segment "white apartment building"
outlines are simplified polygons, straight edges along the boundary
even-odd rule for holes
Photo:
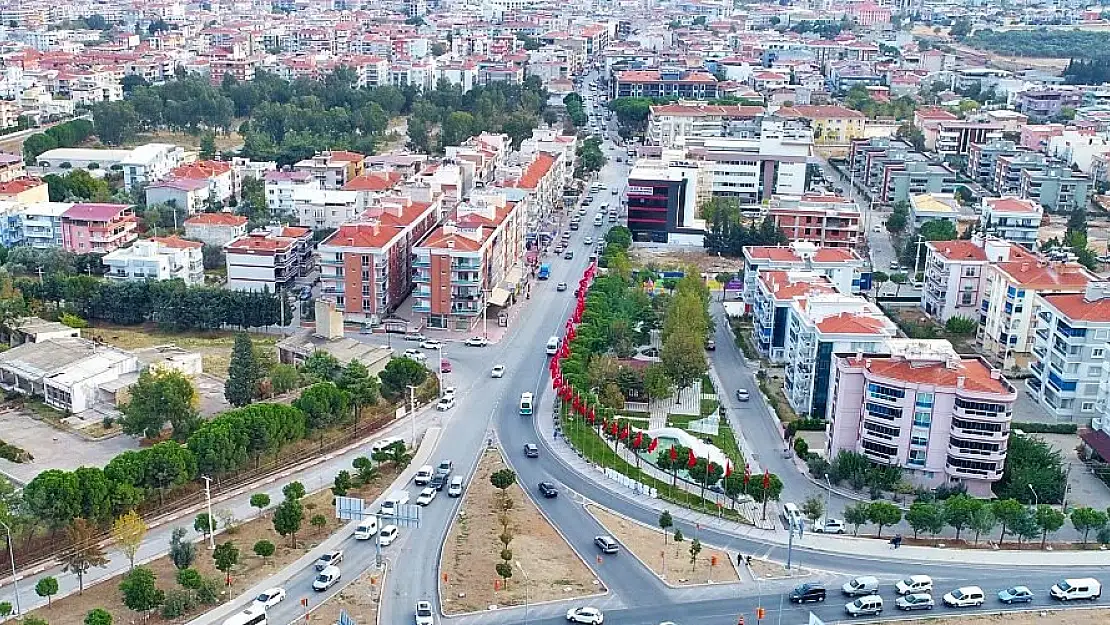
[[[788,401],[797,414],[821,418],[830,399],[832,355],[839,352],[885,352],[884,341],[897,335],[897,326],[875,304],[857,296],[837,294],[819,294],[791,303],[787,325],[784,356],[785,366],[784,392]]]
[[[346,223],[354,221],[368,208],[366,195],[357,191],[299,188],[293,192],[294,212],[300,226],[314,229],[337,228]]]
[[[980,352],[992,360],[1003,363],[1003,368],[1015,366],[1017,356],[1026,357],[1031,351],[1033,343],[1033,313],[1036,296],[1066,293],[1083,293],[1088,283],[1097,278],[1078,263],[1050,262],[1029,254],[1020,257],[1015,254],[1016,260],[989,265],[984,281],[985,285],[977,335]]]
[[[1016,255],[1012,256],[1014,245],[996,237],[976,237],[971,240],[925,242],[926,254],[923,270],[925,286],[922,295],[921,306],[925,313],[942,322],[957,316],[972,320],[979,320],[983,298],[984,280],[988,264],[1005,262],[1017,257],[1025,258],[1019,249]]]
[[[299,189],[321,189],[321,183],[308,171],[271,171],[264,174],[264,180],[267,208],[272,215],[279,216],[290,216],[295,214],[294,192]]]
[[[24,245],[38,249],[61,248],[63,244],[62,231],[62,215],[75,205],[71,202],[42,202],[25,205],[22,210],[23,241]]]
[[[804,300],[811,296],[822,294],[831,294],[837,292],[829,279],[823,275],[806,271],[791,271],[765,270],[759,272],[751,314],[753,321],[752,338],[756,348],[760,354],[773,362],[780,363],[785,359],[786,333],[792,304],[797,300]]]
[[[342,151],[329,151],[317,154],[309,159],[305,159],[294,164],[293,171],[298,172],[307,172],[318,180],[321,188],[329,190],[336,190],[341,189],[351,180],[364,173],[364,156],[358,153]]]
[[[710,105],[699,102],[678,103],[652,106],[648,121],[647,140],[650,144],[668,147],[675,145],[680,138],[690,137],[713,138],[729,135],[729,126],[737,122],[745,121],[752,122],[765,113],[762,106]]]
[[[1038,235],[1043,215],[1043,206],[1030,200],[1011,196],[1005,196],[998,198],[984,198],[982,202],[981,219],[981,231],[1021,245],[1030,250],[1037,249]]]
[[[812,130],[775,120],[763,120],[758,138],[713,138],[697,140],[698,146],[686,140],[688,158],[699,162],[708,175],[710,193],[714,196],[737,197],[744,201],[755,203],[768,199],[773,195],[802,195],[806,192],[805,184],[806,164],[813,148]]]
[[[138,241],[129,247],[113,250],[104,256],[103,261],[108,270],[105,276],[108,280],[123,281],[164,280],[179,279],[189,286],[204,284],[204,275],[202,251],[203,243],[183,239],[176,236],[169,237],[156,237]]]
[[[1083,423],[1105,409],[1101,404],[1110,390],[1110,283],[1091,281],[1082,293],[1040,295],[1035,299],[1034,340],[1030,368],[1033,377],[1026,379],[1027,390],[1049,414],[1059,420]]]
[[[744,248],[744,279],[743,298],[749,310],[756,300],[757,281],[760,272],[769,270],[792,271],[796,270],[813,272],[827,277],[837,291],[846,294],[858,293],[870,288],[871,274],[866,262],[853,250],[846,248],[824,248],[809,242],[796,241],[787,246],[752,246]]]
[[[185,220],[184,224],[186,237],[201,241],[207,244],[221,247],[238,238],[246,235],[247,218],[229,213],[198,213]]]
[[[125,188],[131,189],[139,185],[143,185],[162,180],[168,176],[170,171],[185,162],[185,148],[172,144],[152,143],[136,147],[118,163],[123,172]],[[102,162],[101,167],[107,167]]]

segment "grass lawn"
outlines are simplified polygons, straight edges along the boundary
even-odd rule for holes
[[[123,349],[138,349],[173,343],[183,349],[197,352],[202,355],[204,372],[219,378],[226,378],[235,333],[226,331],[198,332],[185,332],[167,331],[160,329],[154,324],[146,324],[139,326],[117,326],[100,324],[83,330],[83,336],[92,339],[99,339],[107,343]],[[250,334],[251,338],[255,345],[271,348],[276,344],[278,337],[264,334]]]

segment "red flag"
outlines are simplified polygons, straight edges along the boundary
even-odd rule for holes
[[[611,425],[611,434],[615,436],[618,434],[619,425],[617,421],[615,420],[613,421]]]
[[[672,446],[669,453],[670,455],[670,459],[673,463],[677,460],[677,452],[674,446]]]
[[[745,489],[750,481],[751,476],[750,467],[746,462],[745,466],[744,479],[744,483]]]
[[[624,429],[621,434],[621,439],[623,440],[627,440],[630,435],[630,426],[626,424],[626,425]]]
[[[732,471],[730,462],[726,461],[726,465],[725,472],[724,474],[726,478],[730,476],[731,476]]]
[[[648,447],[648,451],[650,452],[654,452],[657,447],[658,443],[658,438],[654,438],[656,439],[652,439]]]
[[[635,449],[640,449],[642,445],[643,439],[643,431],[638,432],[634,440],[633,445]]]
[[[588,417],[588,422],[592,425],[595,421],[596,417],[595,412],[592,408],[588,414],[587,419]]]
[[[559,387],[559,381],[557,377],[556,378],[552,378],[552,388],[554,389],[558,389]]]
[[[697,459],[692,449],[689,449],[688,468],[692,468],[697,464]]]
[[[766,468],[763,478],[763,489],[765,490],[769,488],[770,482],[770,476],[769,472]]]

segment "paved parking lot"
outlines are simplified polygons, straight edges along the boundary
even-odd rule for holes
[[[56,429],[49,424],[36,419],[21,409],[3,406],[0,410],[0,436],[4,441],[21,448],[30,453],[34,458],[33,462],[17,464],[0,458],[0,471],[9,478],[21,484],[25,484],[41,472],[50,469],[61,469],[72,470],[82,466],[93,466],[102,467],[112,458],[125,450],[138,448],[138,440],[132,437],[122,435],[101,441],[88,441],[78,435]]]

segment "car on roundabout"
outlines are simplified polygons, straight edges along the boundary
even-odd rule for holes
[[[566,620],[570,622],[579,623],[589,625],[601,625],[604,621],[604,616],[601,610],[593,607],[584,606],[570,609],[566,614]]]

